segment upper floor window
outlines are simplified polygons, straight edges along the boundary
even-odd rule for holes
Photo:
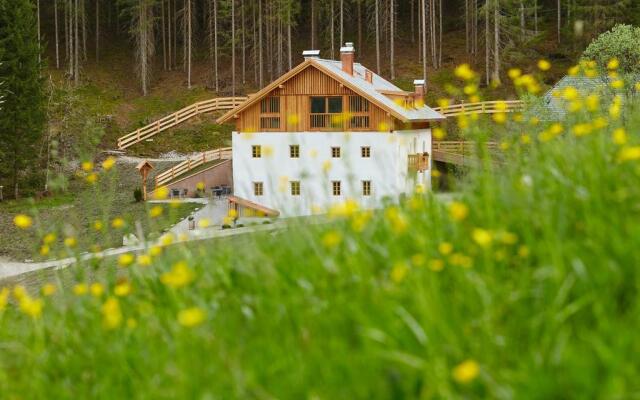
[[[291,145],[289,146],[290,150],[290,158],[299,158],[300,156],[300,146],[298,145]]]
[[[252,148],[252,158],[261,158],[261,146],[259,145],[253,145]]]
[[[371,154],[371,150],[369,146],[365,146],[361,147],[361,157],[364,158],[370,158]]]
[[[332,158],[340,158],[341,156],[341,148],[339,147],[331,147],[331,154]]]
[[[343,100],[341,96],[312,96],[310,99],[310,124],[311,128],[329,128],[335,125],[343,125],[339,121],[335,114],[341,114],[343,111]]]
[[[254,190],[254,195],[257,196],[262,196],[263,194],[263,182],[253,182]]]
[[[362,192],[363,196],[370,196],[371,194],[371,181],[369,180],[363,180],[362,183]]]
[[[341,181],[332,181],[332,194],[335,196],[340,196],[341,194]]]
[[[349,110],[350,114],[349,123],[349,128],[354,129],[363,129],[369,127],[369,102],[361,96],[349,96]]]
[[[260,110],[261,113],[260,118],[260,128],[266,130],[271,130],[280,129],[280,97],[272,96],[261,99]]]
[[[300,194],[300,181],[291,181],[290,183],[291,195],[294,196],[299,196]]]

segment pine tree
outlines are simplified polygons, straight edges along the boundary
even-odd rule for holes
[[[0,169],[11,184],[14,197],[19,197],[21,184],[26,172],[37,172],[37,148],[42,137],[45,123],[45,106],[44,83],[41,77],[41,67],[35,7],[30,0],[0,0],[0,53],[4,59],[0,67],[0,76],[4,81],[5,98],[0,116],[0,148],[5,149],[0,162]]]

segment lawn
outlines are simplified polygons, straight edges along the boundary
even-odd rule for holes
[[[640,393],[637,332],[640,328],[640,273],[640,185],[640,109],[629,102],[622,114],[620,104],[603,97],[600,107],[575,107],[564,122],[506,121],[513,134],[503,139],[503,163],[497,168],[481,150],[482,164],[468,172],[453,202],[443,203],[429,193],[410,196],[401,203],[375,212],[359,211],[352,203],[333,212],[330,224],[292,223],[286,232],[251,235],[243,239],[149,248],[142,256],[100,260],[67,271],[75,283],[63,285],[48,274],[50,284],[4,289],[0,325],[0,392],[9,398],[94,398],[383,399],[498,398],[551,399],[634,398]],[[481,119],[465,127],[465,137],[482,142],[488,140],[492,122]]]
[[[133,190],[140,185],[140,176],[132,163],[121,163],[109,173],[101,175],[99,182],[91,186],[81,177],[73,177],[67,190],[56,194],[52,197],[36,201],[28,199],[0,203],[0,257],[7,257],[17,260],[32,259],[39,260],[67,256],[67,250],[63,245],[64,237],[74,237],[78,242],[75,250],[95,250],[122,246],[122,236],[136,232],[135,222],[139,221],[144,233],[157,237],[163,231],[192,212],[197,205],[184,203],[177,207],[162,204],[163,210],[162,215],[152,220],[148,218],[149,208],[148,204],[134,202]],[[36,217],[38,230],[24,231],[16,228],[12,222],[15,215],[29,209]],[[50,250],[47,254],[39,254],[43,243],[38,238],[47,233],[55,233],[57,239],[49,246]],[[106,229],[116,217],[125,219],[125,225],[119,230]],[[154,164],[157,171],[174,164],[170,162]],[[95,228],[96,220],[103,226],[99,231]],[[149,179],[154,179],[152,174]]]

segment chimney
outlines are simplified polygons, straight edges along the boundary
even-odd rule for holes
[[[416,100],[424,100],[425,94],[425,80],[421,79],[417,79],[413,81],[415,89],[414,95],[415,99]]]
[[[372,72],[370,70],[366,69],[365,72],[365,81],[372,84],[373,76]]]
[[[355,50],[352,42],[346,42],[344,47],[341,47],[340,51],[341,55],[342,70],[351,76],[353,76],[353,72],[354,56]]]
[[[320,50],[304,50],[302,54],[305,59],[318,59],[320,54]]]

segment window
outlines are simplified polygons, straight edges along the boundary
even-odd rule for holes
[[[332,158],[340,158],[341,156],[341,148],[339,147],[331,147],[331,152]]]
[[[342,119],[338,118],[332,118],[332,114],[341,114],[343,111],[343,98],[340,96],[312,96],[310,99],[310,118],[311,128],[329,128],[335,126],[342,126]]]
[[[253,182],[254,190],[254,195],[257,196],[262,196],[263,194],[263,182]]]
[[[362,195],[365,196],[370,196],[371,194],[371,181],[369,180],[366,180],[362,181]]]
[[[300,181],[291,181],[290,183],[291,195],[294,196],[299,196],[300,194]]]
[[[299,158],[300,156],[300,149],[299,145],[290,145],[290,158]]]
[[[332,194],[335,196],[340,196],[341,194],[341,181],[332,181]]]
[[[260,128],[267,130],[275,130],[280,128],[280,97],[271,96],[265,98],[261,100],[260,109],[261,114],[260,117]]]
[[[362,147],[361,148],[361,157],[364,158],[370,158],[371,150],[369,146],[364,146]]]
[[[252,148],[252,157],[255,158],[261,158],[261,146],[259,145],[253,145]]]
[[[369,102],[365,99],[360,96],[349,96],[349,111],[351,115],[349,122],[349,128],[354,129],[363,129],[369,127]]]

